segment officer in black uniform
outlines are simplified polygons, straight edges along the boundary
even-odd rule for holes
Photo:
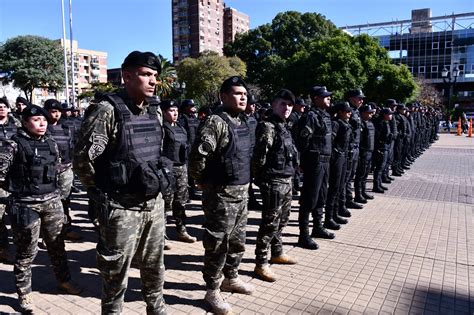
[[[359,150],[359,161],[354,183],[355,193],[355,201],[359,203],[367,203],[367,199],[374,199],[374,196],[367,193],[366,186],[367,179],[371,168],[373,151],[374,151],[375,132],[375,128],[371,120],[375,112],[375,107],[373,103],[369,103],[362,106],[359,109],[362,121],[362,127]]]
[[[375,131],[375,141],[373,163],[374,161],[373,188],[373,192],[379,193],[383,193],[388,188],[382,185],[382,180],[383,172],[385,168],[388,161],[390,146],[392,142],[392,135],[390,127],[390,122],[392,119],[393,111],[386,107],[381,110],[378,118],[374,121]]]
[[[294,140],[296,141],[297,135],[297,125],[299,120],[302,116],[307,106],[303,98],[296,98],[294,107],[287,121],[287,125],[292,134]],[[296,168],[295,173],[293,179],[293,187],[292,191],[293,195],[297,195],[301,189],[302,183],[302,174],[298,168]]]
[[[197,113],[196,105],[193,99],[186,99],[182,101],[180,109],[179,122],[185,129],[187,133],[189,147],[192,147],[196,136],[196,133],[200,123]],[[189,185],[188,193],[190,199],[196,199],[196,189],[194,181],[192,177],[188,175],[188,187]]]
[[[406,139],[410,137],[409,122],[405,115],[406,111],[406,108],[404,104],[398,104],[396,107],[396,111],[393,116],[397,126],[397,139],[395,140],[394,151],[394,156],[392,166],[392,176],[401,176],[404,172],[403,166],[405,146],[407,146]]]
[[[339,213],[344,216],[350,217],[351,215],[347,208],[362,209],[363,205],[354,202],[352,194],[352,182],[356,173],[359,156],[359,148],[362,125],[360,114],[358,110],[363,104],[365,96],[361,89],[354,89],[347,92],[347,98],[352,110],[352,115],[349,121],[353,131],[351,143],[349,147],[346,178],[345,179],[345,191],[342,192],[342,198],[345,198],[345,205],[341,203],[340,205]]]
[[[339,215],[339,203],[345,203],[344,194],[341,192],[346,188],[344,187],[348,159],[347,157],[352,138],[352,128],[349,122],[352,112],[350,105],[346,102],[342,102],[334,105],[332,109],[336,116],[332,122],[332,140],[333,142],[330,168],[329,187],[326,203],[325,220],[324,227],[330,229],[337,230],[341,229],[339,224],[346,224],[348,221]],[[331,239],[335,237],[333,233],[325,232],[327,233],[312,234],[313,237],[319,237]]]
[[[382,183],[389,184],[396,178],[390,176],[390,167],[393,170],[392,164],[394,160],[394,154],[395,142],[398,137],[397,122],[392,118],[389,122],[391,134],[392,134],[392,138],[391,143],[389,147],[388,154],[388,159],[382,174]],[[399,105],[395,99],[387,99],[384,103],[386,107],[390,109],[394,113],[397,105]]]
[[[296,145],[301,153],[301,166],[304,172],[299,214],[299,225],[300,233],[298,241],[298,245],[304,248],[315,250],[319,247],[311,238],[309,232],[309,215],[312,214],[313,218],[313,229],[320,230],[323,228],[322,218],[324,205],[326,201],[327,193],[327,187],[329,176],[329,166],[332,149],[332,132],[331,117],[328,111],[330,105],[332,92],[327,91],[325,86],[314,86],[310,91],[312,103],[312,107],[303,115],[298,123],[298,136]]]

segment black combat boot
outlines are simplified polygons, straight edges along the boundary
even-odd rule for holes
[[[380,188],[386,191],[387,189],[388,191],[388,187],[384,186],[381,184],[380,183]]]
[[[369,200],[373,200],[374,198],[374,196],[367,193],[366,190],[366,183],[364,182],[363,181],[361,190],[361,194],[365,199]]]
[[[330,239],[334,239],[335,235],[323,227],[322,221],[322,217],[318,216],[314,221],[311,237],[318,238]],[[325,216],[325,221],[327,221],[328,217],[328,215]],[[329,216],[332,217],[332,215]]]
[[[359,204],[353,200],[350,200],[346,202],[346,206],[347,208],[358,209],[363,209],[363,206],[360,204]]]
[[[338,224],[347,224],[348,222],[348,220],[339,215],[337,210],[338,208],[338,206],[334,208],[333,215],[333,220]]]
[[[313,250],[317,250],[319,247],[315,241],[310,237],[309,232],[309,228],[300,228],[300,234],[298,240],[298,246],[302,247],[303,248]]]
[[[382,187],[381,182],[379,179],[374,179],[373,183],[373,187],[372,191],[376,193],[383,193],[386,191],[381,187],[381,185]]]
[[[341,205],[340,205],[338,209],[338,215],[344,217],[351,217],[351,212],[345,207],[347,206]]]
[[[355,184],[355,194],[354,201],[358,203],[366,204],[367,202],[366,198],[362,195],[362,189],[361,184],[357,184],[356,186]]]

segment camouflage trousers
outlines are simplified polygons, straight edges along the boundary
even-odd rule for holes
[[[0,252],[8,248],[8,231],[5,222],[5,211],[6,207],[4,204],[0,204]],[[0,189],[0,197],[8,197],[9,193],[2,189]]]
[[[109,221],[107,225],[99,225],[99,241],[97,247],[97,263],[102,279],[102,314],[118,314],[122,312],[124,297],[128,282],[128,274],[133,257],[139,263],[142,286],[142,294],[147,306],[147,314],[166,314],[165,304],[163,297],[164,273],[165,272],[163,251],[164,241],[164,203],[160,194],[154,203],[142,210],[119,209],[109,206]]]
[[[283,254],[282,241],[282,231],[288,222],[291,209],[292,193],[292,177],[286,178],[273,178],[261,184],[260,189],[262,196],[263,205],[262,218],[259,228],[257,237],[255,255],[256,253],[256,264],[261,266],[268,263],[268,249],[271,245],[271,255],[276,257]]]
[[[238,277],[238,268],[242,259],[245,250],[246,230],[248,211],[247,205],[248,201],[248,185],[222,186],[218,185],[206,184],[203,188],[202,203],[205,217],[203,243],[205,251],[204,258],[203,277],[206,283],[207,289],[218,289],[223,273],[226,278],[232,279]]]
[[[181,166],[173,166],[173,176],[175,177],[176,185],[175,190],[167,192],[163,195],[163,197],[165,204],[165,210],[167,213],[171,212],[175,220],[176,226],[179,232],[183,232],[185,229],[185,223],[186,217],[185,210],[185,206],[188,199],[188,174],[186,164]]]
[[[39,203],[24,203],[14,199],[9,210],[14,236],[14,240],[17,247],[14,269],[17,291],[20,296],[31,292],[31,266],[37,254],[38,248],[38,241],[41,229],[43,239],[46,244],[51,263],[58,282],[66,282],[70,280],[70,276],[62,231],[64,220],[64,215],[59,195],[49,200]]]
[[[63,205],[63,209],[67,220],[66,225],[70,226],[72,220],[70,214],[71,190],[73,184],[74,176],[72,168],[72,164],[63,171],[59,173],[58,180],[58,186],[60,193],[61,201]]]

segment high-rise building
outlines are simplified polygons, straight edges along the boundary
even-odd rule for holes
[[[241,13],[234,9],[226,8],[222,0],[172,0],[173,57],[173,62],[178,62],[187,57],[197,57],[204,51],[213,51],[222,54],[222,50],[226,39],[231,38],[232,41],[237,32],[244,32],[249,30],[249,19],[247,15]],[[232,34],[226,37],[225,34]]]
[[[474,22],[474,12],[455,14],[433,17],[430,9],[412,10],[412,18],[408,20],[400,20],[342,27],[341,29],[355,35],[365,33],[377,38],[382,46],[386,48],[393,63],[406,65],[414,76],[420,78],[444,91],[445,98],[454,98],[456,102],[462,105],[467,109],[474,110],[474,30],[472,26]],[[453,75],[456,76],[456,84],[452,85]],[[448,84],[446,78],[451,78],[451,84]]]

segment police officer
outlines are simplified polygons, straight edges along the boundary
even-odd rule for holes
[[[14,115],[17,119],[21,120],[21,114],[24,109],[31,104],[23,97],[19,97],[21,96],[17,97],[15,104],[16,106],[16,110],[14,114]]]
[[[165,212],[172,212],[174,218],[177,231],[177,240],[188,243],[194,243],[197,239],[188,234],[186,228],[186,220],[185,207],[188,197],[188,170],[187,166],[189,151],[188,136],[186,130],[178,122],[178,104],[172,100],[164,100],[160,105],[163,115],[164,138],[163,145],[163,156],[169,159],[172,165],[171,167],[175,182],[175,187],[169,189],[162,195],[165,202]]]
[[[350,106],[347,102],[342,102],[334,105],[332,109],[336,116],[332,121],[332,152],[330,164],[330,172],[328,193],[326,202],[326,206],[324,227],[330,229],[337,230],[341,229],[339,224],[346,224],[348,221],[339,214],[340,208],[339,203],[345,203],[345,194],[343,193],[346,176],[347,165],[348,161],[348,153],[352,138],[352,126],[348,123],[352,114],[352,110]],[[335,235],[327,231],[323,231],[316,234],[312,234],[313,237],[319,237],[329,239],[333,239]]]
[[[22,111],[22,128],[18,129],[18,133],[10,138],[5,146],[1,156],[0,173],[5,179],[6,190],[11,193],[8,211],[11,219],[17,251],[14,266],[14,271],[20,307],[24,312],[32,312],[34,308],[31,292],[31,265],[38,251],[37,244],[41,228],[58,284],[60,288],[70,294],[78,294],[82,291],[72,282],[68,267],[63,236],[61,232],[63,227],[64,216],[57,185],[57,165],[60,161],[60,156],[56,143],[45,134],[47,129],[47,114],[42,107],[31,105]]]
[[[269,268],[268,252],[269,246],[271,251],[270,263],[277,264],[295,264],[296,260],[283,252],[282,243],[282,231],[289,221],[292,197],[292,179],[294,170],[298,163],[298,154],[290,132],[287,128],[286,122],[292,110],[295,99],[291,91],[284,89],[276,94],[272,103],[272,114],[267,120],[260,123],[257,128],[257,136],[252,163],[256,182],[260,187],[263,203],[262,218],[257,236],[256,247],[256,266],[254,271],[260,279],[271,282],[276,281],[276,274]]]
[[[195,140],[196,135],[200,122],[197,111],[195,103],[193,99],[186,99],[182,101],[180,109],[180,114],[178,118],[179,123],[183,126],[187,133],[188,139],[188,144],[190,148],[191,148]],[[188,183],[189,187],[188,192],[188,197],[191,199],[197,199],[196,189],[194,181],[191,176],[188,176]]]
[[[395,147],[395,143],[398,138],[397,121],[394,119],[392,114],[392,119],[390,119],[389,123],[391,135],[392,135],[391,139],[391,143],[389,147],[388,154],[388,159],[382,174],[382,183],[390,184],[395,178],[390,176],[390,169],[394,170],[393,169],[394,155]],[[398,104],[395,99],[387,99],[384,103],[385,107],[389,108],[391,112],[395,112],[396,107]]]
[[[362,123],[358,109],[363,105],[365,96],[361,89],[354,89],[347,92],[347,97],[352,110],[352,114],[349,121],[353,131],[353,133],[348,155],[347,170],[345,181],[345,191],[343,191],[343,199],[345,196],[345,205],[341,203],[339,213],[344,216],[350,217],[350,213],[346,208],[362,209],[362,205],[358,203],[354,202],[352,194],[352,182],[356,173],[359,157],[360,134],[362,127]]]
[[[375,128],[371,120],[375,112],[375,103],[369,103],[360,107],[359,110],[362,122],[362,128],[359,149],[359,161],[354,183],[355,195],[354,200],[359,203],[367,204],[367,199],[374,199],[374,196],[367,193],[366,186],[367,179],[371,168],[375,137]]]
[[[167,189],[166,172],[160,164],[162,136],[161,111],[154,96],[156,77],[161,72],[161,66],[156,56],[150,52],[133,51],[125,59],[121,67],[125,89],[116,93],[103,95],[103,99],[93,101],[89,106],[83,122],[75,149],[74,168],[93,202],[99,222],[99,241],[97,247],[97,261],[103,284],[101,305],[103,313],[121,313],[123,306],[123,302],[131,261],[134,256],[140,267],[142,286],[142,294],[147,306],[147,314],[162,314],[166,312],[163,297],[164,271],[163,253],[165,220],[164,215],[164,204],[161,193]]]
[[[410,137],[409,122],[405,115],[406,111],[406,106],[403,104],[398,104],[396,107],[396,111],[393,116],[397,126],[397,138],[394,145],[394,156],[392,164],[392,176],[401,176],[404,172],[404,164],[403,166],[404,159],[404,153],[406,144],[406,139]]]
[[[300,200],[300,206],[298,219],[300,232],[298,241],[298,245],[304,248],[314,250],[318,249],[318,245],[311,239],[309,231],[309,215],[312,214],[313,220],[313,235],[323,228],[322,218],[323,216],[323,210],[327,196],[327,188],[329,176],[329,170],[330,158],[332,150],[332,132],[331,117],[328,111],[330,105],[332,92],[327,91],[325,86],[313,86],[310,91],[310,95],[312,102],[312,106],[301,118],[298,123],[297,139],[296,144],[301,154],[301,166],[303,170],[303,185]]]
[[[251,140],[246,120],[242,115],[247,105],[247,86],[241,78],[234,76],[224,81],[220,89],[220,95],[223,105],[205,120],[200,128],[190,156],[190,173],[203,190],[202,203],[205,217],[203,245],[205,249],[203,275],[207,290],[205,299],[211,306],[214,312],[219,314],[231,312],[231,306],[223,300],[220,290],[246,294],[252,294],[254,290],[253,286],[242,281],[238,276],[238,268],[245,250],[245,239],[248,209],[247,204],[250,173]],[[225,279],[222,282],[222,273]]]
[[[58,182],[58,187],[60,191],[61,200],[66,218],[65,227],[67,239],[76,240],[82,239],[80,235],[71,229],[72,223],[72,219],[70,215],[71,192],[74,176],[72,169],[73,141],[72,134],[72,130],[66,125],[59,123],[62,113],[61,114],[62,107],[60,102],[55,99],[47,99],[44,104],[44,108],[48,113],[48,131],[51,136],[57,143],[61,157],[61,162],[58,166],[59,175]]]
[[[17,128],[20,127],[14,120],[9,117],[8,112],[9,108],[8,101],[4,98],[0,98],[0,152],[4,147],[5,141],[11,138],[17,132]],[[8,249],[9,245],[8,240],[8,232],[7,228],[5,224],[5,204],[0,204],[0,261],[11,263],[15,260],[13,256]],[[8,192],[0,188],[0,198],[5,198],[9,196]]]
[[[299,119],[301,118],[307,107],[306,102],[301,98],[296,98],[294,107],[290,115],[287,120],[287,128],[291,131],[294,141],[297,137],[297,127]],[[302,183],[302,174],[298,168],[295,169],[295,174],[293,178],[293,187],[292,191],[293,195],[298,195],[298,193],[301,189]]]
[[[390,122],[392,118],[393,113],[390,108],[386,107],[381,110],[379,116],[374,122],[375,130],[375,136],[374,153],[373,160],[374,164],[373,185],[373,192],[379,193],[383,193],[388,188],[384,186],[382,184],[383,173],[385,169],[388,162],[390,146],[392,142],[392,135],[390,127]]]

